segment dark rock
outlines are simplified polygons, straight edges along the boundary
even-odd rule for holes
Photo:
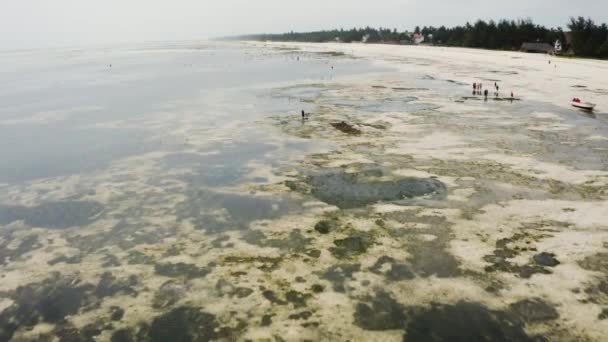
[[[314,228],[316,231],[322,234],[328,234],[338,228],[338,223],[334,220],[322,220],[317,223]]]
[[[122,320],[123,317],[125,312],[124,309],[121,308],[116,306],[112,306],[110,309],[110,319],[113,321],[118,321]]]
[[[335,123],[331,123],[332,126],[336,129],[344,133],[351,135],[360,135],[361,131],[353,126],[343,121]]]
[[[554,267],[560,264],[560,262],[555,258],[555,254],[543,252],[534,256],[533,258],[536,264],[549,267]]]

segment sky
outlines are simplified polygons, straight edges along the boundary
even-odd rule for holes
[[[373,0],[143,0],[0,0],[0,49],[9,49],[63,46],[81,46],[158,41],[194,40],[249,33],[273,33],[368,26],[395,28],[399,30],[411,30],[416,26],[451,26],[482,19],[507,19],[530,18],[537,23],[552,27],[565,27],[569,17],[574,16],[590,17],[599,22],[608,22],[608,0]]]

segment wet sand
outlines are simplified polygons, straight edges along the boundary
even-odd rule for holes
[[[327,67],[344,59],[360,59],[392,70],[269,84],[255,88],[259,98],[279,100],[277,110],[260,109],[260,116],[215,129],[199,130],[205,118],[192,111],[159,113],[129,124],[158,127],[159,140],[187,136],[189,141],[113,161],[101,171],[2,185],[0,229],[0,339],[37,340],[165,341],[170,338],[191,341],[223,340],[484,341],[601,341],[608,333],[608,116],[601,111],[608,106],[605,62],[554,59],[550,66],[546,56],[472,50],[385,46],[246,43],[264,51],[306,58],[314,53],[327,60]],[[495,79],[504,93],[513,90],[521,101],[498,101],[471,95],[472,81],[492,85]],[[583,95],[598,105],[599,113],[592,115],[567,108],[569,98]],[[251,109],[251,102],[224,104],[224,98],[214,108],[221,110]],[[312,114],[302,121],[301,107]],[[125,126],[123,121],[103,125]]]

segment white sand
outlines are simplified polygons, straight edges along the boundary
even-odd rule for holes
[[[472,49],[417,46],[348,44],[327,43],[323,44],[288,43],[289,46],[301,48],[307,51],[337,51],[360,57],[368,58],[382,64],[399,67],[402,71],[426,72],[438,78],[449,79],[466,83],[480,82],[489,89],[494,82],[484,79],[500,79],[499,85],[504,97],[514,92],[516,97],[550,102],[565,107],[570,107],[570,100],[575,97],[579,97],[588,102],[596,103],[598,112],[608,112],[608,61],[581,59],[569,59],[540,54]],[[581,91],[581,88],[571,88],[577,85],[594,92]],[[271,46],[275,45],[280,46],[287,43],[265,43]],[[422,65],[421,60],[429,65]]]

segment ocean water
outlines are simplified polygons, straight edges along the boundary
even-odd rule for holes
[[[341,77],[388,71],[367,61],[340,56],[222,43],[188,43],[77,49],[5,51],[0,54],[0,264],[2,283],[0,291],[0,341],[80,338],[119,341],[148,339],[168,342],[153,319],[167,313],[179,331],[187,325],[208,324],[207,337],[190,338],[186,330],[183,341],[234,337],[239,328],[226,326],[223,333],[217,331],[220,318],[207,317],[195,311],[173,312],[184,292],[201,291],[192,282],[215,289],[219,279],[205,279],[221,259],[213,250],[236,250],[226,234],[249,230],[251,223],[302,211],[302,200],[276,195],[255,195],[248,186],[271,186],[288,165],[311,153],[332,150],[331,142],[287,136],[274,123],[278,117],[301,123],[300,111],[313,107],[301,97],[277,96],[277,90],[299,83],[313,84],[330,82]],[[251,289],[241,286],[229,297],[244,297]],[[195,239],[200,250],[191,250],[190,239]],[[155,280],[144,274],[162,277]],[[200,302],[192,307],[203,309]]]
[[[1,151],[0,183],[11,183],[79,173],[101,169],[114,160],[151,151],[175,148],[183,141],[165,141],[166,146],[159,148],[160,139],[150,139],[163,134],[164,127],[140,124],[152,116],[175,115],[186,112],[198,117],[197,129],[203,130],[227,127],[237,121],[254,121],[270,114],[301,110],[303,106],[296,104],[287,104],[259,98],[255,91],[298,80],[327,80],[344,75],[379,70],[362,61],[331,58],[326,55],[307,54],[297,61],[298,56],[288,51],[277,51],[226,45],[203,45],[123,47],[91,50],[83,49],[4,52],[0,57],[2,77],[0,81],[0,139]]]

